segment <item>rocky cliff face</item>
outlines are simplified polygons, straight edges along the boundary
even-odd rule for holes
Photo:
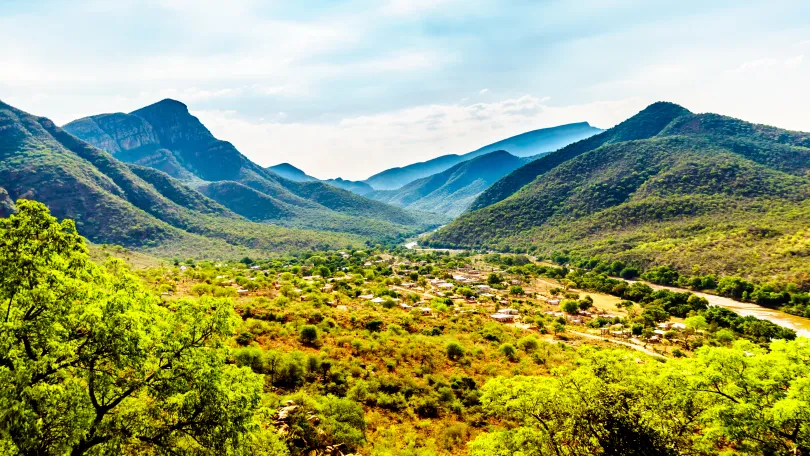
[[[99,148],[115,155],[120,152],[137,149],[148,146],[159,146],[159,140],[152,126],[142,118],[124,113],[115,113],[113,114],[104,114],[85,118],[74,121],[64,126],[65,130]]]

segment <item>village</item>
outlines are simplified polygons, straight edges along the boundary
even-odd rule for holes
[[[303,302],[320,298],[339,311],[349,312],[369,305],[379,307],[381,311],[413,313],[425,318],[441,319],[450,317],[481,316],[498,323],[523,330],[549,340],[598,339],[641,351],[655,356],[666,355],[677,347],[687,350],[689,337],[704,330],[687,327],[680,318],[673,317],[668,321],[656,323],[655,327],[642,330],[626,320],[638,314],[617,297],[601,293],[580,291],[556,279],[521,275],[485,262],[479,257],[473,257],[469,263],[436,268],[436,264],[425,259],[415,260],[395,255],[382,253],[368,258],[358,267],[337,271],[328,278],[317,274],[303,275],[277,271],[269,278],[271,271],[259,265],[251,265],[238,275],[220,274],[207,281],[224,289],[214,290],[223,295],[248,298],[258,296],[272,297],[281,294]],[[388,269],[392,273],[382,281],[367,278],[363,271]],[[348,252],[338,252],[341,259],[349,261],[353,258]],[[189,266],[181,265],[178,272],[185,273]],[[215,264],[222,269],[227,269],[227,265]],[[164,297],[173,293],[163,292]],[[426,267],[431,273],[424,274]]]

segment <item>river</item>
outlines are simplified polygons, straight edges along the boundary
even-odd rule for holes
[[[645,282],[654,289],[665,289],[678,292],[688,292],[707,299],[710,304],[726,308],[735,312],[743,316],[753,316],[760,319],[770,321],[776,324],[796,331],[798,336],[810,338],[810,319],[796,316],[777,310],[767,308],[751,303],[742,302],[720,296],[703,293],[675,287],[658,285]]]

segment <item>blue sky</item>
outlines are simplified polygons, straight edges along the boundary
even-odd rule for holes
[[[716,112],[791,129],[810,131],[810,2],[798,0],[748,1],[635,0],[529,1],[391,0],[363,1],[156,0],[0,0],[0,99],[35,114],[47,116],[61,124],[90,114],[132,110],[170,96],[184,102],[219,138],[231,141],[244,153],[263,166],[287,161],[318,177],[364,178],[378,171],[449,153],[464,153],[491,142],[532,129],[584,120],[606,129],[657,100],[675,101],[696,112]]]

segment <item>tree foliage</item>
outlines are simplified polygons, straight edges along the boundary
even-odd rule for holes
[[[100,268],[89,261],[85,241],[76,233],[73,221],[58,222],[42,204],[21,200],[17,205],[20,213],[0,221],[0,300],[3,304],[3,319],[0,328],[0,416],[0,441],[14,454],[62,455],[111,454],[137,449],[158,452],[222,454],[240,449],[243,443],[242,435],[251,430],[261,391],[260,379],[247,369],[226,364],[227,352],[220,343],[233,333],[233,311],[229,302],[205,297],[198,302],[180,301],[171,308],[162,307],[157,299],[145,291],[119,260]]]

